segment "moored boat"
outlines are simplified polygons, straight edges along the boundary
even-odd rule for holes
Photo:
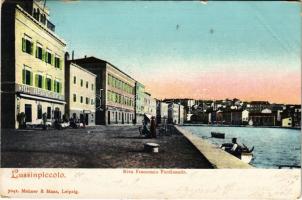
[[[215,132],[211,132],[211,137],[224,139],[225,137],[225,133]]]
[[[221,145],[221,149],[222,149],[231,154],[240,159],[244,162],[246,163],[250,163],[253,158],[253,156],[252,152],[254,149],[254,147],[253,147],[250,149],[245,145],[242,146],[238,144],[237,145],[236,138],[231,139],[233,140],[232,143],[225,143]]]
[[[246,152],[242,152],[241,154],[241,158],[240,158],[242,161],[246,163],[250,163],[253,158],[253,154],[251,153]]]

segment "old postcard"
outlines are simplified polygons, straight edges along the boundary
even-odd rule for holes
[[[299,1],[100,1],[78,0],[2,0],[1,13],[1,152],[0,187],[1,197],[14,198],[55,198],[176,199],[299,199],[301,189],[301,9]]]

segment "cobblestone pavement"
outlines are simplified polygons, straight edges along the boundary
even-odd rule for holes
[[[29,168],[33,167],[44,168],[212,168],[210,164],[198,150],[186,139],[180,133],[175,133],[159,136],[155,139],[148,139],[139,135],[138,126],[97,126],[84,129],[46,130],[1,130],[1,167],[7,168],[14,167],[25,167]],[[154,142],[160,144],[159,153],[148,153],[144,151],[144,142]]]

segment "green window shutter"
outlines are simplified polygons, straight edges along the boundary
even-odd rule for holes
[[[30,85],[33,85],[33,74],[34,73],[30,72]]]
[[[23,37],[22,39],[22,51],[25,52],[26,50],[26,41]]]
[[[30,54],[33,55],[34,49],[34,45],[31,41],[30,45],[31,49],[30,47]]]
[[[35,87],[38,87],[38,74],[35,74],[35,85],[34,83]]]
[[[36,45],[35,57],[38,58],[38,46]]]
[[[25,84],[26,83],[25,78],[25,69],[23,69],[22,72],[22,83]]]
[[[53,86],[52,88],[53,85],[52,86],[53,83],[52,79],[50,79],[50,91],[54,90],[53,89]]]
[[[45,54],[44,56],[44,60],[47,64],[48,57],[48,54],[46,50],[44,53]]]
[[[45,79],[44,81],[44,76],[42,76],[42,89],[45,89],[45,81],[44,83]]]
[[[63,94],[62,93],[62,83],[60,83],[59,85],[60,89],[59,87],[59,93]]]
[[[55,63],[55,54],[51,54],[51,59],[52,57],[51,62],[51,63],[54,67]]]
[[[45,58],[45,52],[43,48],[42,51],[42,61],[43,61],[47,60]]]
[[[57,84],[56,83],[58,82],[54,81],[53,80],[54,90],[52,91],[56,92],[57,90]]]
[[[62,71],[63,65],[63,59],[59,59],[59,67]]]
[[[44,86],[44,87],[42,88],[47,89],[47,80],[46,75],[43,80]]]

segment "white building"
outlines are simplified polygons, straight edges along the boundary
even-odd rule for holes
[[[247,110],[243,110],[242,113],[242,122],[243,124],[247,124],[249,120],[249,111]]]
[[[282,127],[292,127],[292,118],[290,117],[288,118],[286,118],[282,119]]]
[[[180,105],[181,104],[170,103],[168,106],[168,123],[179,124],[183,124],[184,122],[184,106]]]
[[[163,123],[167,122],[168,118],[168,104],[164,102],[158,101],[157,102],[157,114],[156,112],[157,120],[157,124]]]
[[[144,113],[148,115],[151,115],[152,117],[156,117],[156,98],[155,100],[152,96],[151,98],[151,94],[147,93],[148,92],[145,92],[144,99]]]

